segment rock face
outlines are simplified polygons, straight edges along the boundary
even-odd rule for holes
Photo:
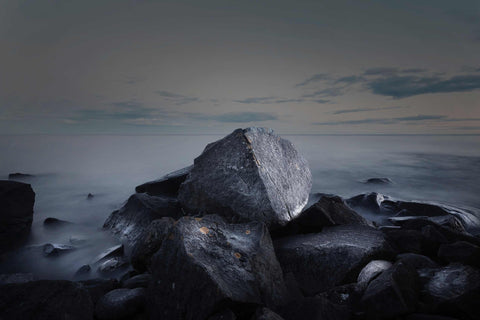
[[[138,288],[134,289],[116,289],[105,294],[98,302],[95,308],[95,316],[100,320],[130,319],[135,315],[143,311],[145,302],[145,296],[146,290],[143,288]]]
[[[205,319],[221,306],[226,307],[230,303],[259,304],[274,306],[283,303],[286,292],[281,269],[275,255],[268,230],[264,224],[256,222],[237,224],[229,224],[219,216],[211,215],[201,218],[183,217],[177,222],[152,259],[152,280],[147,297],[147,306],[151,318],[172,319]]]
[[[369,227],[357,225],[345,225],[325,228],[321,233],[291,236],[276,240],[274,244],[278,259],[285,273],[293,273],[304,294],[310,296],[327,290],[337,285],[355,281],[360,271],[370,260],[390,257],[392,253],[390,248],[381,232]]]
[[[182,205],[191,213],[209,213],[222,215],[232,221],[250,221],[255,220],[264,222],[268,225],[284,225],[298,215],[306,204],[312,183],[310,170],[306,161],[297,151],[290,142],[275,135],[271,129],[257,128],[238,129],[224,138],[208,145],[200,156],[195,159],[193,168],[185,181],[180,187],[178,198]]]
[[[22,243],[26,238],[30,232],[31,225],[33,220],[33,210],[35,195],[30,185],[21,182],[0,180],[0,253],[7,251],[13,247]]]
[[[357,279],[358,284],[367,285],[380,274],[384,271],[390,268],[392,265],[389,261],[381,260],[373,260],[367,264],[361,271]]]
[[[50,280],[42,280],[18,284],[9,284],[0,286],[0,319],[63,320],[67,319],[78,320],[91,320],[93,317],[93,303],[87,290],[80,284],[74,282],[59,280],[54,281]]]
[[[119,210],[113,212],[106,221],[103,227],[112,231],[115,235],[119,236],[120,240],[125,243],[127,252],[131,249],[142,234],[144,230],[153,220],[165,217],[171,217],[178,218],[183,214],[177,200],[174,198],[163,196],[151,196],[147,194],[138,193],[131,196],[123,207]]]
[[[134,190],[138,193],[147,193],[150,195],[162,195],[177,196],[180,185],[184,182],[187,177],[193,166],[191,166],[175,171],[164,176],[157,180],[151,181],[138,186]]]

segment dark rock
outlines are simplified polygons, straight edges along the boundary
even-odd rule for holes
[[[415,313],[406,316],[402,319],[407,320],[457,320],[457,318],[454,318],[445,316],[428,314]]]
[[[95,196],[91,193],[88,193],[87,198],[89,200],[93,199],[94,197]]]
[[[31,273],[16,273],[12,274],[0,274],[0,285],[6,284],[23,283],[24,283],[36,280],[35,279],[34,275]]]
[[[351,313],[347,307],[334,304],[325,298],[321,297],[309,297],[297,300],[294,300],[279,308],[278,313],[286,320],[297,320],[301,319],[316,320],[343,320],[351,318]]]
[[[72,251],[75,250],[75,247],[70,245],[60,244],[54,244],[48,243],[44,245],[43,246],[43,254],[48,257],[52,257],[61,255]]]
[[[273,311],[267,308],[263,307],[262,308],[258,308],[251,320],[283,320],[283,318],[279,315]]]
[[[20,179],[24,179],[33,177],[35,176],[31,174],[27,174],[16,172],[18,173],[11,173],[8,175],[8,179],[11,180]]]
[[[394,250],[399,253],[405,253],[409,252],[413,253],[422,254],[423,252],[423,237],[421,232],[417,230],[401,229],[392,229],[390,230],[382,230],[385,234],[388,241]]]
[[[30,232],[31,225],[33,220],[33,210],[35,195],[30,185],[24,183],[12,181],[0,180],[0,254],[17,246],[25,242]]]
[[[404,253],[397,256],[396,260],[410,266],[416,270],[426,268],[433,268],[437,267],[437,264],[429,258],[423,255],[412,253]]]
[[[144,308],[146,291],[144,288],[136,288],[134,289],[116,289],[109,292],[102,297],[98,302],[95,308],[95,316],[100,320],[110,320],[131,319],[133,316],[142,312]]]
[[[91,269],[90,265],[86,264],[86,265],[81,266],[75,273],[74,277],[76,278],[84,276],[89,274],[91,270]]]
[[[366,194],[361,194],[348,199],[346,201],[348,205],[355,209],[360,209],[372,212],[373,213],[382,213],[382,208],[381,206],[383,201],[388,198],[387,196],[374,192]]]
[[[283,303],[286,293],[281,269],[276,259],[268,230],[264,224],[256,222],[237,224],[229,224],[218,216],[207,216],[203,218],[184,217],[177,221],[169,236],[162,243],[161,247],[152,259],[152,272],[153,280],[149,289],[148,299],[149,313],[152,318],[179,319],[205,319],[217,308],[226,304],[262,304],[268,306],[273,306]]]
[[[137,270],[141,272],[148,270],[151,263],[151,258],[156,251],[161,247],[163,241],[169,233],[175,222],[176,221],[171,218],[166,217],[164,218],[152,221],[138,240],[132,250],[131,255],[131,265]]]
[[[413,312],[416,307],[416,302],[418,298],[418,279],[416,271],[411,267],[401,262],[397,262],[390,268],[382,273],[369,284],[362,299],[362,304],[366,312],[368,319],[375,319],[392,318],[396,316]]]
[[[142,288],[147,288],[149,283],[150,282],[152,278],[151,274],[142,274],[131,277],[123,282],[123,287],[126,288],[131,288],[129,289],[144,287]]]
[[[50,217],[49,217],[45,219],[43,223],[45,227],[58,227],[67,225],[71,225],[72,223],[68,221],[62,220],[56,218]]]
[[[129,265],[127,260],[123,257],[111,257],[113,258],[109,258],[99,264],[98,268],[98,272],[103,275],[106,276],[113,276],[114,274],[118,274],[127,269]]]
[[[91,279],[89,280],[79,281],[83,286],[89,293],[94,304],[97,304],[97,301],[107,293],[111,291],[120,287],[120,283],[115,279]]]
[[[276,253],[283,270],[286,273],[290,272],[294,274],[303,292],[310,296],[338,285],[356,281],[359,271],[372,259],[390,258],[392,254],[391,249],[381,232],[370,227],[358,225],[345,225],[341,226],[327,227],[321,233],[291,236],[279,239],[274,242]]]
[[[360,302],[364,292],[366,285],[354,283],[350,283],[342,286],[335,287],[319,295],[325,298],[334,304],[344,306],[353,313],[359,308]]]
[[[432,308],[432,312],[444,315],[455,317],[462,319],[479,319],[480,283],[480,270],[472,267],[459,264],[452,264],[440,269],[434,270],[433,275],[430,280],[423,289],[423,295],[422,299]]]
[[[91,320],[93,317],[93,303],[87,290],[80,284],[74,282],[59,280],[42,280],[18,284],[7,284],[0,287],[0,319],[45,320],[63,320],[67,319],[78,320]]]
[[[310,170],[306,161],[297,151],[290,142],[274,134],[272,130],[261,128],[238,129],[224,138],[208,145],[200,156],[195,159],[193,168],[185,181],[180,188],[178,196],[180,203],[191,213],[205,213],[220,214],[232,221],[261,221],[270,226],[284,225],[298,215],[307,203],[312,183]]]
[[[377,184],[377,185],[381,184],[383,185],[388,184],[392,184],[392,182],[389,178],[385,178],[386,177],[382,178],[370,178],[363,182],[366,184]]]
[[[441,245],[438,251],[438,257],[447,262],[458,262],[475,266],[480,268],[480,247],[465,241],[458,241],[451,244],[447,244]]]
[[[236,320],[237,318],[233,311],[229,309],[225,309],[221,311],[216,313],[212,316],[209,317],[208,320]]]
[[[188,167],[178,170],[168,174],[157,180],[151,181],[138,186],[134,189],[138,193],[147,193],[150,195],[155,196],[162,195],[177,196],[180,185],[184,182],[187,177],[193,166],[188,166]]]
[[[358,284],[366,286],[374,279],[380,274],[384,271],[388,269],[392,266],[392,263],[388,261],[382,260],[372,260],[362,269],[358,276],[357,281]]]
[[[124,246],[120,244],[109,248],[102,252],[93,259],[93,263],[96,263],[103,262],[111,258],[116,257],[122,257],[124,254]]]
[[[123,207],[119,210],[113,212],[106,221],[104,225],[104,229],[109,229],[114,234],[119,236],[120,240],[125,243],[127,251],[131,249],[147,227],[153,220],[165,217],[172,217],[176,219],[182,216],[182,212],[177,200],[173,198],[162,196],[150,196],[147,194],[139,193],[131,196]]]

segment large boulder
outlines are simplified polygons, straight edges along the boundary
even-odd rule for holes
[[[261,221],[270,226],[284,225],[298,215],[307,203],[312,183],[311,173],[306,161],[294,147],[292,143],[274,134],[271,129],[259,128],[238,129],[224,138],[208,145],[200,156],[195,159],[193,168],[179,190],[178,198],[182,205],[191,213],[205,213],[220,214],[233,221]]]
[[[219,216],[210,215],[203,218],[183,217],[175,225],[162,243],[160,248],[153,258],[151,267],[153,279],[147,297],[149,313],[152,318],[173,319],[206,319],[221,307],[228,307],[229,303],[237,304],[264,305],[272,307],[283,303],[286,291],[281,268],[276,258],[268,230],[263,223],[254,222],[238,224],[229,224]]]
[[[391,249],[386,241],[382,232],[370,227],[359,225],[345,225],[324,228],[321,233],[290,236],[276,240],[274,244],[278,259],[285,273],[293,273],[303,292],[309,296],[325,291],[337,285],[351,282],[355,282],[360,271],[368,262],[374,259],[390,258],[392,254]]]
[[[113,212],[106,220],[103,227],[109,230],[114,234],[118,236],[125,245],[127,253],[128,253],[145,230],[153,220],[165,217],[173,217],[176,219],[183,215],[178,202],[175,198],[164,196],[152,196],[142,193],[138,193],[131,196],[123,207],[119,210]]]
[[[13,181],[0,180],[0,254],[5,251],[9,250],[25,241],[30,232],[31,225],[33,220],[33,209],[35,198],[35,194],[30,184]]]
[[[114,320],[131,319],[136,315],[142,312],[144,308],[146,289],[143,288],[127,289],[122,288],[113,290],[104,295],[97,303],[95,309],[95,315],[98,320]]]
[[[14,284],[8,284],[0,286],[0,319],[44,320],[63,320],[67,319],[78,320],[89,320],[93,319],[93,304],[89,293],[81,284],[73,282],[60,280],[42,280],[24,283]]]
[[[145,183],[136,187],[135,191],[139,193],[147,193],[154,196],[163,195],[176,196],[181,185],[187,177],[193,166],[190,166],[185,168],[175,171],[164,176],[156,180]]]

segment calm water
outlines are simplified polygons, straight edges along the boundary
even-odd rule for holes
[[[28,180],[36,193],[35,210],[31,236],[27,245],[28,249],[0,264],[0,272],[32,272],[41,278],[70,278],[81,265],[90,263],[93,257],[116,242],[107,233],[100,231],[103,223],[111,211],[120,207],[138,184],[157,178],[169,172],[189,165],[208,143],[222,137],[211,135],[165,135],[161,136],[0,136],[0,179],[5,179],[10,172],[30,173],[37,176]],[[404,200],[427,200],[464,207],[480,208],[480,136],[284,136],[292,141],[308,160],[314,177],[312,192],[332,193],[347,197],[366,192],[376,191]],[[66,244],[79,239],[85,241],[79,249],[56,258],[45,258],[34,246],[49,243],[61,243]],[[75,222],[72,226],[55,230],[43,228],[43,220],[48,216]],[[370,177],[389,177],[394,183],[389,186],[378,186],[366,185],[360,182]],[[90,200],[85,199],[89,192],[96,196]]]

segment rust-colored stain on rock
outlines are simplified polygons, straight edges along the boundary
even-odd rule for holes
[[[206,227],[202,227],[199,229],[202,234],[208,234],[210,230]]]

